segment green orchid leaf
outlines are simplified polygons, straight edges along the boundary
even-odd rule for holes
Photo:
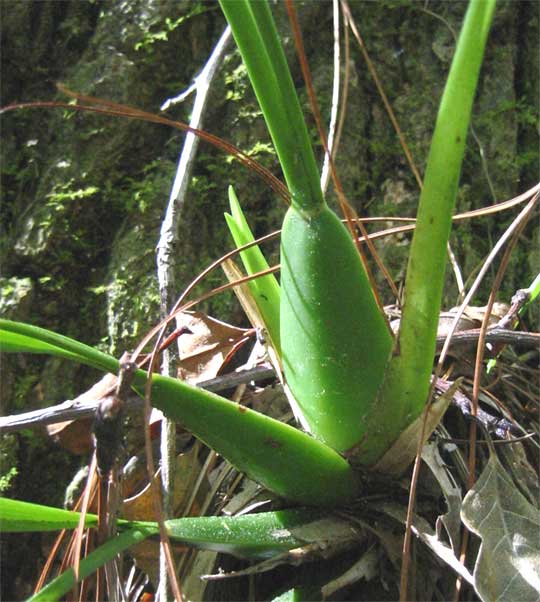
[[[62,509],[5,498],[0,498],[0,531],[5,532],[25,532],[46,531],[77,528],[79,521],[79,513]],[[85,522],[85,526],[89,527],[97,525],[97,516],[91,514],[87,514]]]
[[[392,338],[376,301],[363,266],[350,234],[326,204],[322,195],[318,170],[298,99],[274,22],[267,2],[244,0],[221,0],[222,9],[231,27],[271,135],[291,194],[291,205],[285,217],[281,240],[281,284],[280,333],[283,367],[287,382],[313,435],[339,452],[344,452],[358,443],[366,434],[366,425],[391,352]],[[392,403],[386,407],[389,421],[396,412]]]
[[[114,372],[118,371],[118,362],[113,358],[84,344],[64,336],[27,324],[0,319],[0,352],[20,352],[46,354],[54,355],[77,361],[104,370]]]
[[[247,282],[262,317],[269,336],[276,353],[280,356],[280,328],[279,323],[280,301],[280,287],[273,273]],[[224,214],[227,224],[237,247],[240,247],[255,240],[240,205],[232,186],[229,186],[229,198],[231,214]],[[241,252],[240,256],[248,275],[252,275],[269,269],[269,265],[258,246],[253,246]]]
[[[306,544],[319,542],[323,545],[349,537],[355,533],[345,521],[328,517],[323,511],[311,507],[236,516],[217,516],[189,517],[165,521],[170,538],[190,546],[227,553],[246,558],[269,558]],[[77,529],[81,513],[12,499],[0,499],[0,525],[2,532],[40,532],[67,529]],[[143,531],[149,536],[159,534],[158,523],[150,521],[130,521],[118,519],[118,531],[138,529]],[[97,515],[86,514],[85,527],[97,527]]]
[[[292,208],[287,213],[282,231],[281,252],[281,317],[283,366],[287,381],[314,435],[338,451],[343,452],[354,446],[366,433],[367,420],[379,387],[383,379],[392,346],[392,339],[378,307],[356,249],[346,229],[330,208],[326,207],[315,216],[307,218]],[[388,404],[389,421],[397,411]]]
[[[354,461],[364,465],[372,465],[390,446],[404,428],[420,415],[425,405],[431,378],[445,273],[447,244],[475,93],[486,42],[495,7],[495,0],[472,0],[467,11],[439,109],[429,155],[407,270],[404,302],[398,341],[379,395],[379,402],[369,422],[368,435],[356,449]],[[394,404],[399,399],[393,419],[388,421],[388,404]]]
[[[152,382],[152,397],[154,405],[175,421],[179,423],[228,460],[240,471],[282,497],[307,505],[328,506],[343,504],[352,499],[359,491],[359,481],[348,462],[330,448],[295,428],[209,392],[175,379],[154,375]],[[52,353],[65,357],[65,352],[76,354],[79,361],[115,373],[118,369],[118,360],[68,338],[37,327],[0,319],[0,345],[6,339],[20,351],[30,341],[26,351]],[[134,386],[142,395],[146,382],[146,373],[139,369],[134,376]]]
[[[314,541],[314,526],[326,516],[317,510],[301,508],[303,509],[286,510],[229,517],[216,516],[178,519],[166,521],[167,530],[171,538],[193,546],[226,553],[245,558],[270,558],[287,551],[305,545],[306,541]],[[331,523],[328,519],[327,532],[318,531],[319,541],[324,542],[326,537],[331,539]],[[335,520],[340,524],[344,521]]]

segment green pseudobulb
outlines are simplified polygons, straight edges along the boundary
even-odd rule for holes
[[[341,453],[353,446],[364,436],[366,420],[369,416],[391,351],[392,339],[375,299],[357,251],[349,233],[334,213],[325,204],[310,216],[292,206],[288,211],[283,224],[281,248],[281,335],[283,364],[287,381],[314,435]]]

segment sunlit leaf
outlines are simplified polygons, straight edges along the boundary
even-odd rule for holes
[[[356,495],[360,486],[359,480],[346,460],[329,447],[291,426],[228,400],[211,392],[190,385],[180,380],[153,374],[152,381],[152,401],[164,414],[178,422],[234,465],[237,469],[278,495],[304,505],[333,506],[346,503]],[[119,360],[72,339],[32,325],[0,319],[0,343],[9,342],[6,350],[11,351],[16,343],[18,350],[47,353],[68,357],[109,372],[117,373]],[[134,377],[134,388],[141,394],[148,378],[143,370],[137,370]]]
[[[251,557],[268,558],[285,551],[299,547],[318,537],[320,541],[331,537],[331,531],[319,530],[317,526],[324,519],[320,511],[300,509],[243,515],[236,517],[190,517],[166,522],[170,537],[195,546],[243,557]]]
[[[540,600],[540,511],[529,503],[520,492],[508,475],[493,452],[488,463],[475,485],[467,494],[463,502],[461,516],[467,528],[481,538],[482,542],[474,570],[474,583],[476,591],[484,601],[506,601],[510,602]]]
[[[5,498],[0,498],[0,530],[3,532],[21,532],[48,531],[64,529],[73,529],[77,527],[79,522],[79,513],[62,509],[30,503],[22,501]],[[87,513],[85,525],[90,526],[97,525],[97,516]]]

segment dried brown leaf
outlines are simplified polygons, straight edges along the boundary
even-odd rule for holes
[[[474,569],[474,587],[483,601],[540,601],[540,512],[521,493],[498,460],[495,453],[491,453],[490,459],[475,485],[467,494],[463,502],[461,514],[463,521],[467,528],[481,538],[482,542]]]
[[[187,334],[178,338],[177,341],[180,360],[179,377],[188,382],[193,384],[216,377],[224,365],[234,347],[244,338],[246,333],[245,329],[235,327],[210,317],[200,312],[181,312],[177,318],[177,328],[187,327],[193,334]]]
[[[92,441],[92,429],[93,419],[89,418],[78,420],[71,420],[47,425],[46,430],[49,436],[57,443],[75,455],[81,455],[90,452],[93,446]],[[92,403],[97,403],[115,387],[117,376],[112,374],[107,374],[89,389],[74,399],[73,403],[84,405]]]
[[[399,475],[404,472],[414,459],[417,452],[418,443],[422,430],[422,426],[424,417],[422,414],[404,430],[392,446],[377,463],[372,470],[389,475]],[[424,443],[437,426],[442,418],[453,396],[461,381],[457,380],[454,384],[429,407],[424,436]]]

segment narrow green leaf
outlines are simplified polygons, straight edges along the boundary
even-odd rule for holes
[[[446,261],[446,249],[474,97],[485,46],[495,6],[495,0],[472,0],[468,8],[441,102],[433,136],[409,259],[405,288],[405,296],[398,341],[379,395],[378,408],[371,418],[368,430],[370,434],[356,449],[355,461],[365,465],[372,465],[399,435],[400,431],[420,415],[425,404],[429,387],[435,351],[437,329],[441,303]]]
[[[80,513],[62,509],[5,498],[0,498],[0,531],[5,532],[26,532],[47,531],[78,528]],[[97,525],[97,516],[90,514],[86,514],[85,526],[89,527]]]
[[[7,352],[22,352],[50,354],[81,362],[99,369],[114,373],[118,372],[118,361],[114,358],[91,347],[65,336],[28,324],[0,319],[0,351]]]
[[[343,520],[329,518],[327,513],[311,508],[294,509],[236,516],[217,516],[189,517],[165,521],[169,537],[187,545],[248,558],[268,558],[309,543],[325,544],[355,534]],[[0,526],[2,532],[39,532],[77,528],[81,513],[12,499],[0,499]],[[150,535],[157,535],[159,531],[158,523],[150,521],[127,521],[119,518],[118,527],[120,531],[139,529]],[[97,527],[97,516],[86,514],[85,527]]]
[[[156,533],[156,529],[138,527],[124,532],[108,541],[86,557],[80,561],[79,572],[81,580],[91,575],[99,568],[113,559],[118,554]],[[72,568],[70,568],[49,583],[37,593],[30,598],[28,602],[55,602],[62,596],[71,590],[76,584],[74,573]]]
[[[268,558],[317,540],[313,538],[313,530],[309,527],[326,516],[319,511],[311,509],[296,509],[229,517],[218,516],[186,518],[166,521],[167,530],[171,538],[198,547],[248,558]],[[323,542],[332,536],[328,531],[320,533],[318,541]]]
[[[269,558],[310,543],[319,543],[323,546],[336,537],[341,537],[345,528],[349,534],[352,529],[341,519],[329,519],[326,514],[316,510],[302,508],[234,517],[191,517],[166,521],[166,527],[171,539],[193,546],[249,558]],[[131,523],[127,521],[119,521],[119,527],[127,530],[107,542],[81,561],[80,568],[81,579],[90,575],[121,552],[151,536],[157,535],[159,531],[157,523],[147,522]],[[68,569],[31,598],[31,602],[57,600],[75,585],[73,569]],[[64,511],[32,504],[28,504],[28,511],[37,511],[44,515],[54,516]],[[78,523],[79,513],[69,512],[63,528],[75,527]],[[36,520],[35,527],[40,526]]]
[[[280,328],[279,323],[280,287],[273,273],[248,282],[248,285],[262,317],[267,331],[276,352],[280,357]],[[225,214],[227,224],[237,247],[240,247],[255,240],[247,222],[232,186],[229,186],[229,199],[231,210],[231,215]],[[248,276],[269,269],[269,265],[258,246],[253,246],[240,253],[241,258]]]
[[[239,470],[280,496],[306,505],[323,506],[344,504],[357,494],[360,482],[347,461],[329,447],[292,427],[212,393],[171,378],[153,375],[152,396],[154,405],[186,428],[229,461]],[[81,362],[115,373],[118,369],[118,360],[68,338],[37,327],[0,319],[0,344],[6,337],[16,342],[20,351],[29,338],[33,339],[27,351],[37,352],[40,340],[44,344],[41,352],[65,355],[63,351],[78,352]],[[142,394],[146,381],[146,373],[139,369],[134,376],[135,387]],[[14,336],[19,333],[24,336],[19,340]]]
[[[80,361],[81,356],[79,355],[41,341],[37,341],[30,337],[25,337],[24,335],[5,332],[0,347],[0,352],[6,352],[13,353],[22,352],[45,353],[59,355],[71,360]]]
[[[277,31],[267,2],[244,0],[220,0],[220,4],[230,26],[246,67],[277,152],[287,184],[292,196],[292,204],[307,211],[318,210],[324,203],[320,186],[319,173],[302,112]]]

